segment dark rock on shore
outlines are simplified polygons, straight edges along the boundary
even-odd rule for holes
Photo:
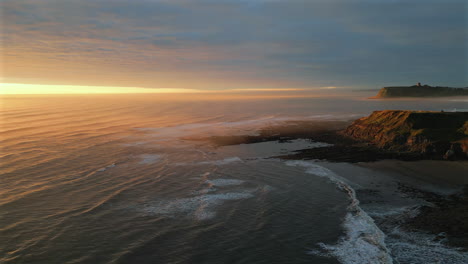
[[[430,233],[439,234],[440,239],[446,239],[451,246],[461,247],[468,251],[468,185],[465,186],[462,192],[448,197],[441,196],[436,194],[401,185],[400,189],[404,192],[416,197],[424,199],[433,204],[430,206],[425,205],[419,208],[419,213],[415,217],[408,219],[404,224],[404,228],[411,229],[430,232]]]
[[[458,88],[446,87],[434,86],[436,87],[425,85],[424,86],[418,85],[408,86],[384,87],[380,89],[378,95],[372,98],[387,98],[410,97],[435,97],[458,96],[468,96],[468,88]]]
[[[388,151],[382,150],[370,145],[357,143],[349,144],[343,144],[343,141],[336,140],[340,137],[336,137],[332,141],[330,136],[327,140],[318,140],[321,142],[325,142],[335,144],[330,146],[298,150],[291,154],[274,157],[274,158],[278,158],[292,160],[305,160],[310,159],[325,160],[333,162],[347,162],[351,163],[362,162],[370,162],[388,159],[395,159],[409,161],[421,160],[423,157],[417,153]]]
[[[329,143],[334,145],[323,147],[299,150],[291,154],[275,157],[286,159],[323,159],[336,162],[366,162],[387,159],[396,159],[410,161],[429,159],[430,160],[464,160],[468,159],[468,112],[440,112],[387,110],[373,112],[370,116],[359,119],[352,123],[345,121],[291,121],[283,124],[263,128],[256,135],[216,136],[201,138],[186,138],[190,140],[210,141],[214,146],[221,146],[241,144],[247,144],[270,141],[284,142],[295,139],[308,139],[312,141]]]

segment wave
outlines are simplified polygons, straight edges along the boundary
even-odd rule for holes
[[[322,255],[330,255],[336,257],[341,263],[350,264],[372,264],[376,263],[389,264],[393,263],[393,259],[390,255],[390,251],[385,244],[385,235],[377,226],[369,215],[359,207],[359,201],[353,188],[349,185],[345,179],[326,168],[310,162],[304,161],[286,161],[286,165],[291,166],[297,166],[306,168],[306,173],[313,174],[322,177],[326,177],[331,181],[336,184],[338,188],[346,192],[350,199],[350,203],[347,208],[348,212],[343,223],[343,227],[346,234],[336,245],[329,245],[322,243],[318,244],[326,253],[315,250],[310,251],[311,254]]]
[[[103,172],[107,170],[116,166],[114,162],[113,164],[107,166],[103,168],[97,170],[97,172]]]
[[[190,216],[198,220],[206,220],[214,218],[216,215],[216,207],[221,205],[226,201],[232,201],[245,199],[254,197],[253,190],[248,190],[241,192],[231,192],[215,194],[205,194],[192,197],[169,200],[163,200],[151,203],[147,205],[143,208],[143,213],[150,214],[160,215],[172,218],[176,218],[181,215],[184,216]]]
[[[203,165],[208,165],[212,164],[213,165],[224,165],[236,162],[243,162],[241,161],[243,160],[238,157],[231,157],[220,160],[206,161],[196,163],[196,164]]]
[[[226,165],[232,163],[238,162],[242,162],[242,159],[238,157],[230,157],[228,158],[227,158],[219,160],[215,160],[196,162],[191,163],[181,162],[175,163],[174,165],[178,166],[197,165],[215,165],[219,166]]]
[[[162,155],[156,154],[141,154],[143,155],[139,155],[139,157],[141,160],[140,159],[139,164],[152,164],[157,162],[161,159]]]
[[[244,183],[246,181],[234,179],[221,179],[222,178],[218,179],[208,180],[205,182],[211,186],[215,186],[222,187],[227,186],[240,185]]]
[[[468,263],[468,252],[465,252],[460,249],[447,247],[444,243],[445,241],[444,234],[442,233],[438,235],[424,233],[403,231],[398,228],[393,228],[391,232],[388,234],[387,245],[391,250],[395,260],[399,263],[413,263],[418,264],[437,263],[463,264]]]

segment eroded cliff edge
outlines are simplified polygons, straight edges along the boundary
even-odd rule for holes
[[[443,157],[447,159],[466,159],[468,156],[468,112],[445,112],[411,111],[386,110],[384,111],[374,111],[370,116],[359,119],[355,121],[343,131],[338,133],[360,142],[368,142],[383,150],[418,153],[424,156],[433,157]]]

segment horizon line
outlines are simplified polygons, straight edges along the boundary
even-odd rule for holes
[[[78,85],[44,84],[12,83],[0,83],[0,95],[43,95],[47,94],[51,95],[76,94],[167,94],[196,93],[200,94],[205,93],[221,93],[244,92],[270,92],[309,91],[327,89],[335,89],[341,87],[321,87],[299,88],[235,88],[233,89],[205,90],[186,88],[159,88],[137,87],[115,86]],[[9,90],[5,88],[11,88]]]

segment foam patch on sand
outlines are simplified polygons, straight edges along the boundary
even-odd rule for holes
[[[341,263],[350,264],[372,264],[376,263],[387,264],[393,263],[390,253],[385,243],[385,235],[376,225],[371,217],[359,207],[359,201],[356,197],[355,191],[350,185],[346,183],[346,180],[325,167],[320,166],[312,162],[304,161],[287,161],[285,165],[304,167],[307,173],[316,175],[322,177],[326,177],[336,184],[338,188],[346,192],[350,200],[348,207],[348,212],[343,223],[343,227],[346,235],[340,239],[336,245],[329,245],[321,243],[319,245],[325,253],[315,250],[310,251],[311,254],[322,255],[330,255],[336,257]]]

